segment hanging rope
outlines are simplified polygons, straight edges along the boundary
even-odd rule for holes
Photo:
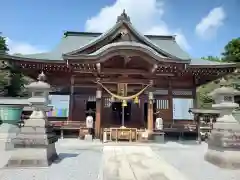
[[[137,97],[145,91],[150,85],[150,84],[145,87],[137,93],[133,95],[129,96],[120,96],[111,92],[111,91],[106,88],[103,84],[98,81],[95,82],[100,85],[101,87],[102,85],[102,88],[106,90],[112,97],[122,100],[128,100],[133,99]]]

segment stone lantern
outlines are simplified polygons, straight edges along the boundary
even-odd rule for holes
[[[226,81],[223,79],[220,81],[221,87],[216,89],[210,94],[213,98],[215,102],[212,106],[213,109],[219,110],[220,114],[213,126],[213,130],[212,130],[210,138],[208,142],[208,150],[205,155],[205,159],[213,164],[223,168],[240,168],[240,124],[235,118],[232,114],[234,110],[240,106],[234,102],[234,96],[240,94],[240,92],[231,87],[226,86]]]
[[[38,77],[38,81],[30,84],[25,87],[33,94],[28,100],[30,104],[33,108],[33,111],[28,120],[26,120],[24,125],[21,129],[20,133],[17,136],[13,141],[15,148],[15,150],[12,155],[8,162],[7,167],[28,167],[26,166],[35,167],[41,167],[48,166],[58,157],[56,152],[55,145],[56,140],[57,142],[57,137],[52,131],[52,127],[48,123],[46,112],[50,110],[48,106],[49,102],[48,96],[51,89],[50,85],[45,82],[45,76],[42,72]]]

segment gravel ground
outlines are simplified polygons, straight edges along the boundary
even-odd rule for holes
[[[102,147],[97,147],[85,148],[77,150],[73,150],[67,149],[57,145],[57,150],[59,154],[59,161],[55,162],[49,168],[45,168],[13,169],[0,169],[0,180],[94,180],[98,179],[98,176],[102,159]],[[1,153],[1,165],[3,165],[7,160],[6,154]]]
[[[153,147],[152,149],[164,159],[169,163],[171,164],[187,177],[191,180],[240,180],[240,170],[228,170],[219,168],[209,163],[204,160],[204,155],[207,149],[207,144],[205,143],[200,144],[202,145],[183,145],[176,143],[169,143],[166,145],[161,146],[163,147]]]

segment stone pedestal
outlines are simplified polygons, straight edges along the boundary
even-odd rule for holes
[[[240,168],[240,126],[238,122],[233,120],[235,119],[232,115],[226,116],[219,118],[215,124],[208,141],[208,150],[206,154],[205,155],[205,160],[206,160],[220,167],[233,169]],[[221,121],[224,117],[225,121]],[[226,122],[228,120],[230,122]]]
[[[42,73],[39,77],[39,81],[31,84],[26,87],[32,92],[32,97],[27,101],[33,106],[34,110],[29,119],[25,121],[24,125],[21,129],[20,133],[12,140],[15,149],[11,157],[6,166],[7,167],[45,167],[50,165],[58,156],[56,152],[55,146],[55,142],[58,140],[56,135],[53,133],[52,128],[49,124],[47,120],[46,113],[49,109],[47,106],[49,101],[48,100],[48,95],[50,90],[50,86],[44,82],[45,77]]]
[[[6,166],[9,167],[45,167],[51,165],[52,162],[58,158],[55,147],[55,143],[57,139],[56,135],[52,133],[52,128],[47,125],[47,121],[41,111],[34,111],[34,118],[32,114],[30,119],[25,122],[25,126],[21,128],[20,132],[15,139],[12,140],[13,144],[14,144],[15,150],[12,155]]]
[[[206,160],[215,165],[222,168],[233,169],[239,169],[240,167],[240,128],[238,134],[236,131],[232,132],[231,132],[224,130],[218,130],[220,131],[214,130],[212,133],[208,142],[208,150],[206,154],[205,155],[205,160]]]
[[[238,104],[234,103],[234,95],[238,94],[238,91],[230,87],[221,87],[212,92],[211,94],[215,100],[215,104],[211,107],[220,111],[220,115],[213,127],[208,143],[208,150],[205,156],[205,160],[217,166],[222,168],[235,169],[240,169],[240,126],[238,122],[232,114],[233,110],[239,106]]]

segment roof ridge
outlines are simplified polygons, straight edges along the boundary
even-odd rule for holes
[[[99,36],[105,33],[95,32],[91,32],[75,31],[65,31],[64,34],[65,38],[67,36],[77,36],[86,35]],[[173,35],[155,35],[145,34],[143,35],[149,38],[163,39],[170,40],[175,40],[175,37],[177,36]]]
[[[89,35],[98,36],[102,34],[103,33],[93,32],[89,32],[75,31],[65,31],[64,34],[65,38],[67,36],[72,36],[85,35]]]

